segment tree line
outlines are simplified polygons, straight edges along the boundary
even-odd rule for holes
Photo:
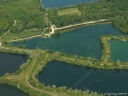
[[[128,9],[127,4],[128,6],[128,0],[100,0],[97,2],[93,2],[89,3],[79,4],[74,6],[59,8],[51,9],[47,9],[49,20],[58,27],[66,26],[72,24],[81,23],[89,21],[104,19],[108,19],[111,20],[114,25],[123,32],[126,33],[128,33],[128,16],[127,18],[128,14]],[[79,15],[76,14],[68,15],[59,16],[57,12],[60,10],[65,9],[71,8],[74,7],[78,8],[78,10],[83,14]]]
[[[0,3],[0,34],[4,33],[5,32],[10,29],[10,32],[17,33],[21,33],[23,30],[28,29],[35,28],[44,29],[46,27],[44,15],[45,13],[45,8],[39,3],[41,3],[40,0],[27,0],[29,1],[25,0],[1,0]],[[15,19],[16,21],[16,22],[14,26],[13,27],[14,21]]]

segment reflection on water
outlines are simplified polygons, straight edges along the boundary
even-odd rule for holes
[[[111,93],[115,92],[124,93],[128,93],[128,84],[125,83],[128,81],[128,71],[118,70],[102,70],[85,67],[73,65],[67,63],[56,61],[52,61],[47,64],[39,74],[38,77],[39,81],[45,84],[46,85],[56,85],[58,87],[62,86],[66,86],[68,88],[78,89],[85,90],[102,93]]]

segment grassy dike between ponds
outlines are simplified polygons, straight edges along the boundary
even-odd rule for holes
[[[47,38],[52,36],[53,35],[57,35],[62,33],[67,32],[71,30],[77,29],[82,27],[98,24],[102,24],[111,23],[110,20],[102,19],[103,20],[92,21],[81,23],[76,24],[63,27],[51,29],[54,31],[53,34],[49,34],[52,32],[45,33],[47,34],[43,33],[43,31],[42,30],[34,29],[23,31],[23,33],[21,34],[17,34],[9,33],[4,36],[3,35],[1,39],[0,37],[1,40],[0,41],[5,42],[11,42],[22,41],[38,37]]]
[[[108,52],[110,53],[110,49],[109,47],[110,47],[108,43],[108,41],[113,39],[116,40],[128,40],[128,37],[123,37],[117,36],[119,37],[113,36],[102,36],[101,39],[104,50],[103,49],[103,54],[101,60],[98,60],[94,58],[89,58],[75,55],[67,54],[63,54],[59,52],[56,52],[48,50],[44,51],[45,52],[45,56],[44,53],[42,55],[42,50],[37,49],[39,50],[37,51],[40,51],[40,58],[38,58],[38,62],[33,66],[32,73],[30,73],[31,75],[31,79],[29,79],[30,84],[35,87],[41,89],[49,90],[51,92],[58,92],[54,94],[60,94],[57,96],[73,96],[77,94],[77,96],[89,96],[90,93],[91,95],[92,96],[101,96],[104,94],[98,94],[94,92],[88,93],[88,91],[84,90],[86,91],[77,90],[79,89],[74,90],[70,88],[71,89],[67,89],[66,86],[64,86],[56,88],[56,86],[55,85],[49,86],[45,86],[44,84],[40,83],[38,79],[36,77],[39,73],[44,68],[48,62],[55,60],[56,60],[69,63],[72,64],[78,65],[81,66],[85,66],[94,68],[103,69],[107,69],[107,70],[111,69],[115,70],[113,69],[128,69],[127,62],[122,62],[121,61],[120,66],[118,62],[113,62],[110,58],[110,54],[109,55]],[[44,60],[41,59],[44,58]]]
[[[71,89],[68,89],[64,86],[56,88],[56,86],[54,85],[50,86],[46,86],[42,83],[40,83],[38,79],[36,77],[39,73],[45,67],[47,63],[51,61],[56,60],[73,64],[81,66],[85,66],[93,68],[104,69],[108,69],[106,70],[113,69],[128,69],[128,65],[127,62],[114,62],[111,60],[110,53],[110,46],[108,42],[110,40],[117,40],[126,41],[128,40],[128,36],[101,36],[100,40],[103,47],[103,50],[101,60],[96,59],[94,58],[78,56],[77,55],[65,54],[59,52],[55,52],[50,50],[44,50],[36,49],[32,50],[13,47],[8,46],[8,47],[3,46],[3,43],[0,47],[0,52],[9,53],[20,54],[24,54],[28,56],[29,58],[29,62],[19,70],[11,74],[7,74],[4,76],[0,78],[0,83],[3,84],[8,84],[14,86],[15,86],[25,92],[30,94],[30,96],[75,96],[73,95],[82,96],[90,96],[88,95],[95,96],[101,96],[104,94],[98,94],[94,92],[89,93],[89,92],[85,90],[86,91],[77,90],[79,89],[74,90],[70,88]],[[9,79],[10,78],[12,79]]]
[[[45,86],[36,79],[36,76],[42,69],[47,63],[53,60],[55,60],[56,56],[55,55],[54,57],[55,53],[50,53],[44,50],[35,49],[35,50],[24,49],[12,47],[5,47],[1,46],[0,48],[0,52],[9,53],[20,54],[24,54],[28,55],[30,61],[23,67],[17,73],[17,71],[11,74],[7,74],[1,77],[0,78],[0,84],[6,84],[10,85],[15,86],[19,89],[27,93],[29,93],[30,96],[73,96],[77,94],[79,96],[89,96],[90,93],[91,95],[92,96],[102,96],[102,95],[95,93],[91,93],[84,91],[84,92],[80,90],[76,90],[68,89],[67,91],[65,87],[56,88],[55,86]]]
[[[56,34],[52,34],[54,35],[59,34],[70,31],[71,30],[75,30],[73,29],[77,30],[77,29],[82,27],[89,26],[97,24],[104,24],[111,23],[110,20],[103,19],[103,20],[92,21],[88,22],[80,23],[76,24],[63,27],[57,28],[54,29],[55,33]]]
[[[15,72],[11,74],[7,74],[1,77],[0,78],[0,84],[6,84],[10,85],[15,86],[19,89],[27,93],[29,93],[30,96],[102,96],[102,93],[101,95],[94,92],[89,93],[89,92],[85,90],[85,91],[78,90],[66,89],[66,87],[62,87],[56,88],[56,86],[55,85],[51,86],[45,86],[36,79],[37,74],[44,68],[47,63],[53,60],[56,60],[66,62],[77,65],[86,66],[95,68],[106,69],[128,69],[127,64],[126,62],[117,62],[113,62],[110,58],[110,47],[108,41],[111,39],[120,40],[124,37],[104,36],[102,38],[101,36],[101,41],[103,48],[103,54],[101,60],[98,60],[94,58],[88,58],[75,55],[65,54],[60,53],[58,52],[54,52],[43,50],[36,49],[34,50],[25,49],[13,47],[10,47],[0,46],[0,52],[9,53],[20,54],[24,54],[28,56],[29,62],[25,65],[20,68],[20,69]],[[29,36],[35,36],[35,33],[32,32],[30,35],[28,34],[27,37],[23,37],[27,35],[26,31],[24,35],[23,33],[23,36],[19,37],[19,35],[15,35],[16,38],[14,38],[13,33],[11,37],[10,36],[10,32],[9,34],[5,34],[5,36],[1,38],[0,42],[5,42],[9,41],[8,39],[10,38],[16,41],[18,41],[18,39],[22,40],[28,38],[26,39],[30,39]],[[69,28],[69,27],[62,29],[62,31],[65,30],[75,29],[82,26],[89,25],[87,24],[82,24],[80,25],[74,26]],[[39,13],[37,9],[30,11],[27,12],[33,12],[34,14],[38,12]],[[39,29],[39,33],[36,35],[42,35]],[[126,40],[128,40],[128,37],[125,37]],[[38,0],[38,2],[41,2],[41,0]],[[21,16],[19,15],[20,16],[15,16],[17,17]],[[43,4],[39,3],[41,4],[40,6]],[[32,9],[34,7],[33,5]],[[32,10],[29,8],[28,8],[28,9]],[[20,10],[16,11],[19,12],[19,11]],[[13,14],[16,15],[18,14]],[[59,31],[61,30],[56,30]]]
[[[120,62],[122,61],[118,62],[119,61],[115,62],[111,59],[111,54],[110,56],[111,52],[110,47],[109,40],[114,40],[125,41],[123,42],[128,41],[128,36],[101,36],[100,40],[101,38],[101,43],[103,47],[101,60],[101,64],[103,64],[106,68],[111,69],[128,69],[128,62]]]
[[[50,92],[44,91],[42,90],[44,89],[40,90],[42,89],[37,89],[31,86],[29,82],[28,83],[28,78],[29,80],[30,76],[29,74],[34,63],[35,65],[36,61],[37,57],[38,59],[38,53],[35,49],[34,51],[26,49],[12,48],[1,47],[0,50],[2,52],[8,53],[23,54],[27,54],[29,57],[30,62],[25,66],[20,69],[20,73],[19,71],[17,75],[17,72],[11,73],[13,74],[8,74],[0,78],[0,83],[3,84],[8,84],[14,86],[15,86],[19,89],[20,89],[25,92],[30,94],[30,96],[39,96],[39,94],[42,94],[42,96],[53,96],[55,95]],[[40,93],[41,92],[43,93]]]
[[[125,41],[123,42],[128,41],[128,36],[113,36],[109,35],[111,36],[107,35],[109,36],[101,36],[100,39],[101,44],[103,48],[102,52],[102,56],[100,60],[94,58],[88,57],[84,57],[75,55],[67,54],[65,54],[57,52],[53,54],[57,57],[56,60],[69,63],[77,65],[85,66],[95,68],[109,70],[122,69],[127,70],[128,68],[128,62],[114,62],[111,58],[110,54],[111,52],[110,47],[109,40],[114,40]],[[59,54],[61,55],[56,55]]]
[[[5,76],[1,77],[0,78],[0,83],[2,84],[6,84],[10,85],[15,86],[19,89],[25,92],[30,94],[30,96],[75,96],[73,95],[82,96],[101,96],[104,94],[98,94],[94,92],[89,93],[89,92],[85,90],[86,91],[77,90],[79,89],[74,90],[70,88],[71,89],[68,89],[64,86],[56,88],[56,86],[55,85],[49,86],[45,86],[44,84],[40,83],[38,79],[36,77],[39,73],[45,67],[47,63],[51,61],[56,60],[73,64],[81,66],[85,66],[93,68],[104,69],[108,69],[106,70],[113,69],[128,69],[128,65],[127,62],[114,62],[111,60],[110,53],[110,46],[108,42],[111,39],[124,41],[128,40],[128,37],[126,36],[101,36],[100,40],[103,47],[103,50],[101,60],[100,60],[94,58],[78,56],[77,55],[65,54],[59,52],[55,52],[50,50],[44,50],[36,49],[32,50],[13,47],[8,46],[8,47],[2,45],[6,42],[5,41],[1,39],[1,41],[4,41],[0,47],[0,52],[9,53],[20,54],[24,54],[28,56],[29,57],[29,61],[28,64],[25,65],[15,72],[11,74],[6,74]],[[86,25],[75,26],[64,29],[62,27],[63,32],[64,32],[68,30],[72,30],[72,29],[84,26],[86,26],[89,24],[84,24]],[[16,39],[15,41],[23,40],[27,40],[31,38],[28,37],[26,38]],[[100,22],[101,24],[105,22]],[[7,35],[8,36],[7,34],[5,37],[5,39]],[[107,24],[108,22],[108,21],[106,22]],[[59,28],[58,31],[60,30]],[[32,38],[34,38],[33,36]],[[9,79],[10,78],[12,79]]]
[[[3,84],[7,84],[15,86],[25,92],[30,94],[30,96],[75,96],[73,95],[82,96],[90,96],[88,95],[95,96],[101,96],[104,94],[98,94],[94,92],[89,93],[89,92],[85,90],[86,91],[77,90],[79,89],[74,90],[70,88],[71,89],[68,89],[64,86],[58,88],[57,89],[55,85],[49,86],[45,86],[44,84],[40,83],[38,79],[36,77],[39,73],[45,67],[47,63],[51,61],[56,60],[73,64],[81,66],[85,66],[93,68],[104,69],[108,69],[106,70],[113,69],[128,69],[128,65],[127,62],[114,62],[111,60],[110,53],[110,46],[108,42],[110,40],[117,40],[126,41],[128,40],[128,36],[101,36],[101,38],[100,38],[103,49],[101,60],[96,59],[94,58],[78,56],[77,55],[65,54],[59,52],[55,52],[50,50],[44,50],[36,49],[32,50],[13,47],[8,46],[8,47],[2,45],[4,44],[3,42],[1,47],[0,45],[0,52],[9,53],[20,54],[24,54],[28,56],[29,58],[29,62],[19,70],[11,74],[8,74],[0,78],[0,83]],[[30,39],[29,37],[28,39]],[[10,78],[12,79],[9,79]]]

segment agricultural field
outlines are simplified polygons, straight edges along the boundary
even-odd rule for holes
[[[81,12],[76,8],[68,8],[70,9],[59,10],[58,13],[59,16],[67,15],[78,14],[76,15],[81,15]]]

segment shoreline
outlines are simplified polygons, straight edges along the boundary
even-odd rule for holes
[[[13,40],[7,41],[8,43],[12,42],[25,40],[37,37],[41,37],[43,35],[34,35],[36,36],[32,36],[24,38]]]
[[[52,31],[48,34],[44,34],[43,38],[49,38],[53,35],[57,33],[54,31],[63,30],[69,29],[74,27],[81,26],[81,27],[87,25],[100,23],[109,22],[109,20],[105,19],[100,19],[102,20],[92,21],[82,23],[74,24],[62,27],[56,28],[56,27],[53,23],[50,28]],[[8,43],[11,42],[20,41],[34,38],[38,37],[42,37],[42,35],[34,35],[36,36],[32,36],[24,38],[13,40],[7,41]]]
[[[82,23],[74,24],[62,27],[53,29],[56,30],[58,30],[65,29],[73,27],[75,27],[83,25],[87,25],[92,24],[105,22],[110,21],[106,19],[100,19],[102,20],[91,21]]]
[[[57,33],[55,31],[67,29],[69,29],[73,27],[82,26],[93,24],[102,23],[107,22],[111,22],[109,20],[105,19],[100,19],[102,20],[91,21],[82,23],[74,24],[62,27],[56,28],[57,27],[53,24],[52,26],[51,24],[51,29],[52,31],[48,34],[43,34],[47,37],[51,37],[54,33]]]

